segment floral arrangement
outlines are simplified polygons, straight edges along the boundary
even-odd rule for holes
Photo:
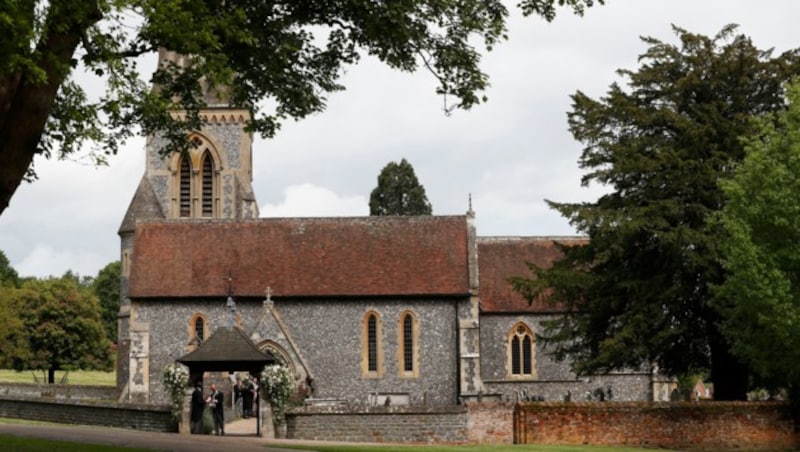
[[[272,407],[274,423],[276,425],[281,425],[284,420],[284,414],[287,407],[287,403],[294,390],[294,379],[288,367],[281,365],[271,365],[265,367],[261,374],[260,379],[261,385],[264,389],[265,397]]]
[[[163,383],[170,396],[171,408],[171,414],[174,421],[179,422],[181,418],[184,397],[189,379],[189,373],[187,368],[177,363],[173,363],[165,367],[163,374]]]

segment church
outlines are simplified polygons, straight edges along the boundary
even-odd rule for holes
[[[198,347],[219,328],[234,325],[263,352],[289,367],[306,402],[331,401],[353,405],[453,406],[469,400],[581,400],[603,398],[618,400],[651,400],[662,397],[660,383],[649,370],[577,377],[567,362],[556,362],[537,338],[543,322],[562,313],[540,300],[531,304],[512,290],[508,277],[529,275],[526,261],[545,266],[559,257],[554,242],[580,243],[580,237],[480,237],[471,208],[464,215],[309,218],[260,218],[252,186],[252,135],[244,129],[251,113],[228,106],[224,101],[211,101],[202,114],[204,126],[189,137],[196,145],[189,153],[160,158],[161,138],[149,136],[145,149],[146,168],[121,225],[121,291],[117,380],[123,402],[164,403],[168,396],[161,382],[162,369]]]

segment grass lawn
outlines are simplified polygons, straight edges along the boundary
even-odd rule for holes
[[[30,438],[24,438],[11,435],[0,435],[0,442],[4,451],[36,452],[40,451],[43,452],[58,451],[69,452],[73,451],[78,452],[98,452],[127,451],[147,451],[151,449],[132,448],[116,446],[87,444],[81,443],[58,441]]]
[[[80,371],[55,371],[55,383],[61,383],[66,374],[66,383],[80,385],[95,385],[114,386],[116,383],[116,375],[114,371],[109,372],[95,371]],[[0,372],[0,382],[30,383],[41,382],[46,382],[46,373],[41,371],[24,371],[20,372],[3,368]]]

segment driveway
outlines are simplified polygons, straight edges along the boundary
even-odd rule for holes
[[[27,424],[0,424],[0,434],[82,443],[108,445],[122,447],[134,447],[165,451],[184,451],[189,452],[229,450],[239,452],[264,451],[286,451],[290,449],[281,449],[278,443],[295,443],[289,439],[276,441],[255,436],[255,425],[239,424],[245,420],[228,424],[226,436],[192,435],[180,435],[176,433],[161,433],[91,426],[44,424],[37,425]],[[313,450],[313,445],[305,442],[296,443],[307,445]]]

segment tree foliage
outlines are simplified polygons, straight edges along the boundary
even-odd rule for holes
[[[163,0],[30,0],[5,2],[0,7],[0,124],[0,215],[4,211],[21,180],[35,178],[32,163],[35,154],[69,156],[92,142],[101,150],[89,154],[101,162],[134,133],[161,134],[168,138],[164,153],[189,148],[186,132],[200,128],[199,110],[208,103],[204,92],[217,92],[233,105],[254,110],[250,129],[270,137],[285,118],[301,118],[324,109],[328,94],[344,88],[338,81],[344,67],[356,63],[362,55],[372,55],[395,70],[414,71],[422,67],[432,72],[439,82],[436,92],[447,98],[447,108],[468,108],[483,101],[489,78],[480,68],[481,48],[488,50],[505,38],[507,11],[501,0],[349,1],[322,1],[297,0],[268,2],[245,0],[232,2]],[[137,67],[138,57],[165,48],[190,58],[160,66],[150,80],[160,88],[153,91],[141,78]],[[520,5],[524,12],[553,20],[557,6],[568,7],[580,15],[594,0],[523,0]],[[79,74],[90,74],[104,81],[105,93],[88,95]],[[183,111],[179,118],[168,112]]]
[[[13,286],[5,285],[0,284],[0,367],[5,369],[13,367],[15,362],[24,361],[30,359],[30,350],[28,342],[28,336],[23,322],[20,317],[19,289]]]
[[[0,287],[18,287],[20,283],[20,279],[18,274],[16,270],[10,265],[10,262],[4,252],[0,250]]]
[[[12,357],[12,367],[18,370],[32,370],[41,369],[48,370],[48,383],[53,383],[55,370],[110,370],[112,362],[110,344],[106,337],[100,316],[100,310],[97,300],[89,290],[81,290],[73,278],[64,277],[39,280],[28,280],[14,294],[19,309],[18,313],[27,333],[28,344],[30,353],[26,356]]]
[[[101,312],[101,316],[106,335],[110,342],[116,343],[118,339],[117,336],[118,317],[120,300],[120,272],[121,268],[120,261],[110,263],[100,270],[97,276],[93,281],[92,289],[99,302]]]
[[[537,279],[516,278],[515,286],[530,298],[551,291],[549,299],[564,306],[570,314],[550,324],[545,336],[556,343],[556,356],[573,358],[580,373],[653,365],[672,375],[709,368],[718,399],[740,399],[746,396],[747,371],[730,353],[730,345],[719,332],[720,313],[711,304],[710,286],[725,281],[719,258],[719,240],[706,221],[723,206],[723,194],[717,183],[746,154],[739,138],[755,132],[750,116],[761,116],[784,108],[782,84],[799,69],[797,50],[776,57],[755,47],[749,38],[736,33],[736,26],[726,26],[713,39],[674,27],[680,45],[642,38],[649,47],[641,57],[639,70],[618,70],[627,81],[627,90],[614,83],[599,101],[578,91],[572,98],[569,126],[574,137],[585,145],[579,164],[587,171],[581,183],[599,182],[611,190],[593,203],[549,203],[590,239],[585,246],[563,247],[564,258],[550,269],[533,268]]]
[[[779,114],[777,124],[766,120],[759,120],[756,133],[746,141],[747,154],[742,164],[736,168],[732,177],[721,182],[727,203],[716,219],[725,239],[721,241],[723,266],[729,274],[717,290],[717,304],[724,315],[723,331],[732,344],[735,352],[745,358],[761,382],[773,388],[780,387],[789,388],[795,396],[800,388],[800,279],[800,202],[797,196],[800,191],[800,84],[790,85],[788,110]]]
[[[403,158],[400,163],[390,162],[382,169],[378,177],[378,186],[371,192],[369,205],[370,209],[370,215],[375,216],[400,215],[432,215],[432,207],[427,198],[424,187],[418,181],[412,165]]]

